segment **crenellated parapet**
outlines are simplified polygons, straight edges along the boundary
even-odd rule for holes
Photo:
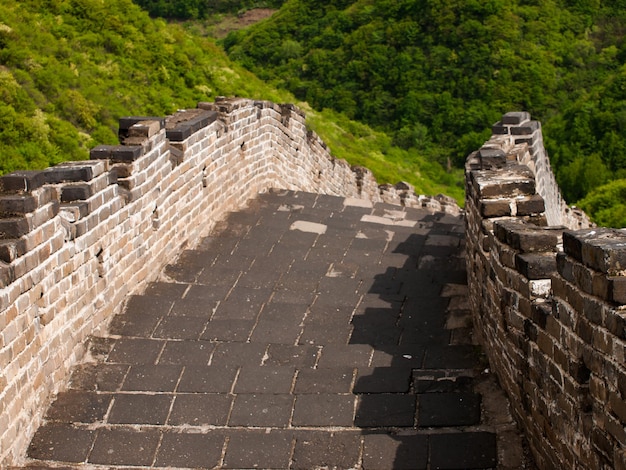
[[[519,423],[526,433],[538,466],[543,469],[562,468],[626,468],[626,309],[626,231],[592,227],[584,213],[567,207],[559,194],[542,141],[541,126],[526,113],[508,113],[493,129],[494,135],[483,147],[469,156],[466,163],[466,228],[468,283],[476,331],[480,335],[492,367],[509,396]]]
[[[18,465],[51,397],[64,386],[70,367],[83,357],[85,338],[106,327],[115,312],[120,311],[127,294],[140,292],[185,247],[192,247],[228,213],[241,208],[255,195],[272,187],[378,201],[396,202],[415,207],[425,207],[459,214],[457,203],[445,197],[428,198],[416,195],[408,184],[379,187],[371,172],[334,158],[318,136],[306,128],[304,114],[293,105],[278,105],[270,102],[222,98],[167,117],[138,116],[120,119],[119,145],[99,145],[91,151],[90,161],[69,162],[41,171],[17,172],[0,177],[0,466]]]

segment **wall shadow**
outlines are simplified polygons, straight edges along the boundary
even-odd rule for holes
[[[376,274],[366,294],[378,297],[377,306],[355,311],[350,344],[369,344],[375,349],[370,369],[359,371],[353,392],[360,397],[354,423],[364,434],[364,467],[404,469],[434,468],[450,465],[454,468],[485,468],[485,464],[495,464],[495,441],[492,449],[478,450],[478,454],[487,454],[487,459],[474,458],[475,446],[490,446],[491,439],[470,441],[457,434],[447,434],[442,438],[428,430],[451,426],[467,426],[480,423],[480,397],[472,391],[472,376],[466,372],[479,366],[478,348],[471,344],[471,325],[455,324],[455,330],[446,327],[447,311],[451,298],[445,294],[444,286],[464,286],[467,282],[463,252],[463,230],[458,221],[440,221],[444,214],[422,218],[421,224],[431,228],[427,234],[396,233],[387,252],[407,257],[402,265],[387,266],[384,272]],[[457,447],[451,451],[462,457],[450,457],[450,445]],[[384,457],[388,462],[370,460]]]

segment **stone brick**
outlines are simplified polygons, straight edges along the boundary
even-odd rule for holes
[[[505,152],[500,149],[488,148],[482,147],[478,152],[478,156],[481,165],[481,169],[485,169],[500,168],[504,166],[507,162],[507,158]]]
[[[0,192],[7,193],[16,193],[31,192],[41,187],[45,184],[45,179],[42,171],[34,170],[30,170],[28,171],[18,171],[10,173],[0,177]]]
[[[480,198],[509,197],[524,195],[533,195],[535,192],[535,181],[534,176],[528,167],[520,165],[509,165],[503,170],[494,170],[472,171],[470,177],[473,187]]]
[[[516,126],[511,126],[511,134],[516,135],[530,135],[541,128],[540,122],[536,121],[530,121],[522,125]]]
[[[541,213],[545,211],[545,202],[543,198],[539,195],[534,195],[529,197],[521,199],[518,199],[515,201],[517,209],[517,215],[523,216],[524,215],[530,215],[537,214]]]
[[[509,112],[504,114],[501,121],[503,124],[515,126],[519,125],[525,122],[530,120],[530,114],[527,112]]]
[[[494,200],[484,199],[480,201],[480,212],[483,217],[495,217],[510,216],[512,212],[511,207],[511,202],[508,200]]]
[[[605,297],[605,299],[619,304],[626,304],[626,276],[613,276],[607,278],[608,284],[608,297]]]
[[[516,220],[500,220],[494,222],[494,232],[500,241],[508,244],[513,248],[522,252],[536,252],[555,251],[561,234],[561,230],[557,228],[549,228],[545,229],[524,224]]]
[[[35,211],[39,204],[38,198],[29,194],[26,195],[20,194],[15,195],[10,195],[0,196],[0,216],[5,217],[9,217],[19,215],[23,215]]]
[[[519,272],[528,279],[536,280],[537,279],[548,279],[556,270],[556,259],[554,254],[534,253],[523,253],[516,256],[516,267]]]
[[[32,228],[31,222],[30,224],[27,218],[19,217],[14,217],[12,218],[0,218],[0,239],[16,239],[21,237],[29,232]]]

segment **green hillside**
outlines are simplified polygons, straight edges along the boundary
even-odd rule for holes
[[[116,143],[118,117],[126,115],[164,115],[219,95],[250,95],[279,101],[290,98],[288,93],[275,91],[241,68],[233,65],[213,42],[192,36],[181,28],[168,25],[162,20],[153,20],[129,0],[12,1],[0,0],[0,171],[4,173],[16,169],[41,168],[63,160],[87,158],[89,147],[99,143]]]
[[[232,32],[223,42],[229,56],[278,88],[288,90],[317,109],[330,108],[392,135],[394,144],[415,149],[435,162],[460,166],[468,152],[478,147],[489,134],[488,126],[509,110],[526,110],[543,123],[548,150],[566,200],[574,203],[594,188],[613,179],[626,177],[626,2],[591,0],[324,0],[288,0],[274,17],[243,31]]]
[[[238,96],[282,102],[296,102],[294,96],[287,91],[271,87],[240,66],[233,63],[213,40],[193,33],[193,29],[152,18],[129,0],[30,0],[17,2],[0,0],[0,173],[21,169],[40,169],[62,161],[87,158],[89,149],[99,143],[117,143],[118,118],[127,115],[165,115],[186,107],[194,107],[198,101],[212,100],[217,96]],[[459,171],[451,174],[411,153],[394,149],[386,135],[328,112],[316,112],[304,103],[297,103],[311,113],[311,126],[328,144],[335,155],[373,168],[382,182],[396,182],[402,179],[415,183],[418,191],[430,194],[443,192],[462,200]],[[396,161],[388,163],[386,154],[391,154]]]

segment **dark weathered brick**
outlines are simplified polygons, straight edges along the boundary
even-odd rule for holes
[[[530,280],[544,279],[548,279],[552,274],[556,272],[556,258],[554,254],[534,253],[524,253],[516,255],[516,267],[518,272]]]
[[[509,112],[503,115],[501,121],[503,124],[516,126],[530,120],[530,113],[523,111],[517,112]]]
[[[5,217],[15,215],[21,215],[35,211],[38,208],[39,202],[37,197],[30,195],[6,195],[1,197],[0,198],[0,216]]]
[[[93,195],[91,186],[84,184],[74,184],[70,185],[64,186],[61,189],[61,202],[65,203],[75,201],[88,199]]]
[[[18,171],[10,173],[0,177],[0,192],[30,192],[39,188],[45,184],[45,179],[42,171],[32,170],[27,171]]]
[[[23,218],[5,218],[0,220],[0,239],[16,239],[30,232],[32,228],[30,224],[27,219]]]
[[[81,166],[74,165],[70,166],[57,165],[57,166],[49,168],[44,171],[44,177],[47,183],[75,182],[82,181],[90,181],[94,176],[93,168],[87,165]]]
[[[521,252],[535,252],[556,251],[556,249],[562,230],[558,228],[544,228],[529,224],[523,223],[517,220],[505,220],[494,221],[494,232],[500,241],[508,244],[513,248]]]
[[[483,217],[494,217],[511,216],[511,206],[509,200],[496,200],[482,199],[480,202],[480,212]]]
[[[506,155],[504,151],[500,149],[490,148],[481,148],[478,152],[478,156],[480,160],[482,170],[483,169],[502,168],[506,164],[507,160]]]
[[[511,126],[511,135],[530,135],[541,128],[541,125],[539,121],[531,121],[525,124],[517,126]]]
[[[14,240],[0,240],[0,260],[1,260],[7,263],[10,263],[19,257],[26,253],[26,241],[23,239],[18,239]]]
[[[517,215],[529,215],[541,213],[545,211],[545,202],[542,196],[537,194],[530,197],[519,200],[516,201],[517,211]]]
[[[110,159],[113,151],[117,146],[113,145],[98,145],[90,150],[90,160],[101,160]]]
[[[471,171],[470,176],[473,185],[480,198],[506,197],[535,194],[535,182],[534,175],[530,169],[526,166],[520,165],[508,165],[504,170],[493,170]]]

